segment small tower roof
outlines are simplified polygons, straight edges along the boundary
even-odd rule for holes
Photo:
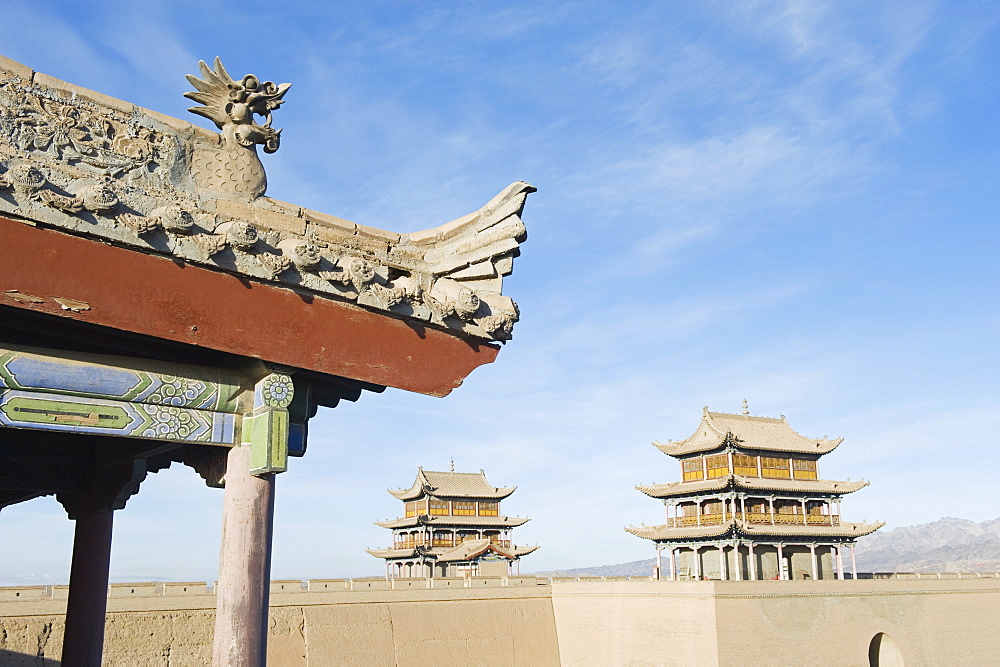
[[[831,439],[814,439],[803,436],[792,429],[783,415],[779,418],[758,417],[747,414],[730,414],[710,411],[705,406],[700,425],[694,433],[686,439],[667,443],[654,442],[653,445],[668,455],[676,457],[717,449],[723,446],[728,436],[734,437],[739,448],[772,451],[804,453],[822,455],[830,452],[842,442],[843,438]]]
[[[428,495],[444,498],[471,498],[497,500],[505,498],[515,491],[517,487],[494,487],[487,481],[483,469],[476,473],[462,473],[451,471],[440,472],[436,471],[426,471],[421,467],[412,486],[408,489],[389,490],[390,494],[400,500],[409,501]]]

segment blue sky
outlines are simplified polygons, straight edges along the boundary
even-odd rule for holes
[[[274,122],[283,130],[281,151],[264,158],[271,196],[373,226],[404,232],[436,226],[478,208],[513,180],[537,186],[524,211],[529,238],[503,291],[519,302],[523,319],[495,364],[478,369],[449,398],[437,399],[391,390],[322,412],[313,420],[309,453],[278,478],[274,578],[359,576],[382,571],[364,549],[389,544],[389,533],[371,522],[398,515],[400,505],[384,489],[409,486],[417,468],[485,470],[494,485],[518,485],[504,512],[533,518],[514,533],[517,542],[543,545],[522,563],[525,572],[636,560],[653,555],[651,545],[622,531],[624,524],[660,522],[663,506],[632,488],[636,483],[676,481],[678,466],[648,443],[691,434],[703,407],[737,413],[745,396],[754,415],[785,416],[805,436],[845,436],[845,443],[819,465],[824,478],[870,478],[872,486],[844,500],[844,517],[910,525],[952,515],[980,521],[1000,515],[991,486],[1000,461],[997,284],[1000,72],[1000,4],[984,2],[645,2],[471,3],[435,2],[302,3],[285,9],[259,2],[83,3],[7,0],[0,29],[0,53],[47,74],[188,120],[185,73],[197,72],[197,60],[221,56],[230,71],[294,84]],[[150,477],[116,520],[112,578],[210,580],[216,576],[222,491],[205,488],[192,470],[178,466]],[[3,509],[0,576],[67,577],[73,527],[53,498]]]

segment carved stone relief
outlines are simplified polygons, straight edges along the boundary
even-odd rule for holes
[[[279,148],[280,130],[271,129],[271,112],[280,106],[290,84],[274,84],[250,75],[234,81],[217,58],[213,67],[200,63],[201,78],[187,77],[197,90],[186,96],[202,105],[190,110],[215,122],[219,135],[139,108],[94,101],[68,84],[43,84],[0,69],[0,212],[103,241],[306,290],[400,317],[419,320],[487,340],[506,341],[519,314],[515,303],[501,294],[503,276],[509,275],[526,233],[519,216],[526,196],[535,189],[522,181],[511,185],[477,212],[430,231],[401,235],[365,227],[262,196],[267,183],[255,146],[271,153]]]

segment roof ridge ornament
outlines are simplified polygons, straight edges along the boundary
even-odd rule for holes
[[[213,121],[221,132],[220,151],[199,151],[194,157],[195,170],[203,187],[220,193],[241,196],[253,201],[263,195],[266,189],[266,176],[256,151],[256,145],[263,145],[265,153],[275,153],[279,148],[281,131],[271,128],[272,111],[278,109],[292,83],[275,84],[270,81],[261,82],[255,75],[247,74],[238,81],[234,80],[225,69],[220,58],[216,57],[212,69],[203,61],[198,61],[202,79],[188,74],[187,79],[197,90],[183,94],[202,106],[188,108],[191,112]],[[265,121],[261,125],[255,121],[257,115]]]
[[[746,398],[745,397],[742,401],[742,413],[744,417],[749,417],[748,403]]]

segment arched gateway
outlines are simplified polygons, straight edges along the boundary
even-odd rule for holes
[[[884,523],[850,523],[841,521],[840,504],[842,496],[868,486],[868,482],[820,480],[817,460],[837,447],[843,439],[808,439],[793,430],[782,415],[779,419],[750,416],[744,401],[743,415],[716,413],[704,408],[701,423],[695,433],[685,440],[652,444],[681,463],[681,482],[637,486],[643,493],[662,500],[666,508],[666,524],[625,528],[629,533],[654,541],[657,551],[657,576],[662,576],[666,551],[666,577],[672,579],[844,579],[844,546],[849,547],[852,573],[856,575],[854,540],[878,530]]]

